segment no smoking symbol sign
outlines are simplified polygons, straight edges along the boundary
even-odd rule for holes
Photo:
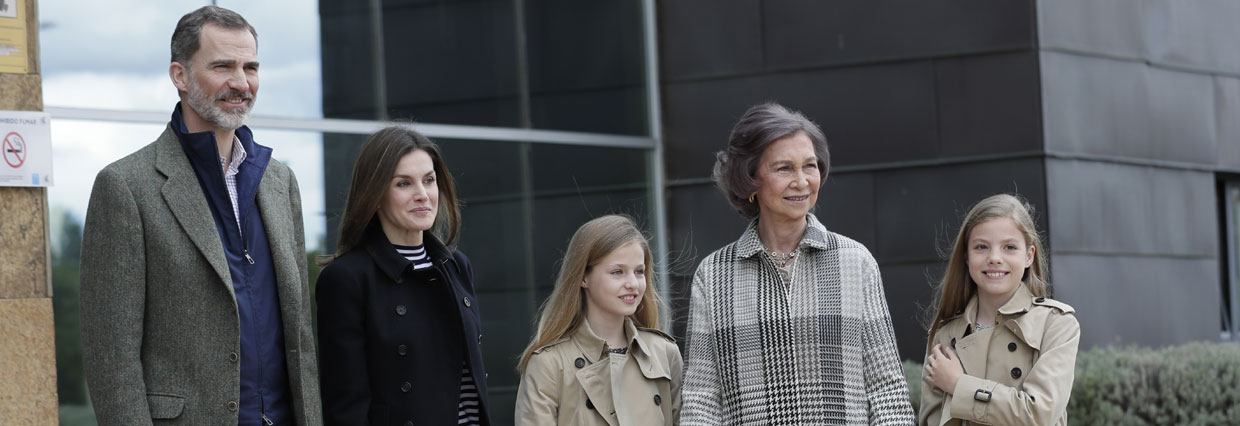
[[[21,135],[15,132],[10,132],[4,138],[2,146],[4,160],[11,168],[19,168],[24,162],[27,155],[26,145]]]

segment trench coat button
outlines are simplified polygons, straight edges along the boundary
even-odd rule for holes
[[[1037,303],[1041,303],[1045,302],[1045,298],[1043,297],[1039,297],[1035,299],[1036,304]]]
[[[405,306],[403,305],[397,305],[396,310],[397,315],[402,316],[406,314],[407,310]]]
[[[1022,376],[1022,372],[1020,368],[1013,368],[1011,371],[1011,375],[1013,379],[1018,379]]]
[[[400,356],[404,356],[407,354],[408,350],[407,346],[402,344],[398,346],[397,351]]]
[[[654,400],[655,405],[660,406],[662,401],[662,399],[660,395],[659,394],[655,394],[653,397],[653,402]]]
[[[464,297],[463,300],[463,302],[466,307],[470,307],[471,306],[471,302],[469,298],[468,297]]]
[[[230,362],[234,363],[238,362],[239,358],[239,357],[238,353],[234,352],[230,352],[232,353],[229,353],[228,358]]]
[[[405,382],[403,383],[402,383],[400,388],[402,392],[403,393],[407,393],[411,390],[412,386],[410,382]]]
[[[1010,352],[1013,352],[1017,350],[1017,346],[1016,343],[1012,342],[1008,344],[1007,347]]]
[[[592,410],[596,408],[595,407],[591,400],[587,399],[587,400],[586,404],[587,408]]]
[[[953,349],[957,348],[956,347],[956,339],[954,338],[953,337],[950,344]]]
[[[235,401],[228,401],[226,405],[229,411],[237,411],[238,407],[238,403]]]
[[[584,359],[579,357],[575,360],[574,365],[578,368],[583,368],[585,365],[585,361]]]

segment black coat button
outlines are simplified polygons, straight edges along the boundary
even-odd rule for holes
[[[1013,368],[1011,371],[1011,375],[1013,379],[1018,379],[1022,376],[1022,372],[1020,368]]]
[[[230,352],[228,356],[229,361],[234,363],[238,362],[239,358],[239,357],[238,353],[234,352]]]
[[[398,305],[396,308],[396,314],[400,316],[404,316],[407,312],[407,308],[403,305]]]
[[[1008,344],[1007,347],[1010,352],[1013,352],[1017,350],[1017,344],[1013,342],[1012,342]]]
[[[407,393],[411,390],[412,386],[410,382],[406,382],[402,383],[400,388],[403,393]]]
[[[953,349],[957,348],[956,347],[956,338],[952,338],[952,339],[950,344]]]
[[[585,361],[584,359],[579,357],[575,360],[574,365],[578,368],[583,368],[585,365]]]
[[[587,399],[587,400],[586,404],[587,408],[592,410],[596,408],[595,407],[591,400]]]
[[[1035,299],[1036,304],[1037,303],[1041,303],[1045,302],[1045,298],[1043,297],[1039,297]]]
[[[655,405],[661,405],[662,399],[660,395],[656,394],[653,397],[653,398]]]
[[[471,306],[471,302],[469,298],[468,297],[464,297],[463,300],[463,302],[466,307],[470,307]]]
[[[483,335],[479,334],[477,339],[477,343],[480,345],[482,342],[482,336]]]
[[[397,351],[400,356],[404,356],[408,353],[408,349],[406,345],[399,345],[397,349]]]
[[[403,426],[414,426],[414,423],[411,421],[405,421],[403,424]]]
[[[229,411],[237,411],[238,409],[238,403],[235,401],[227,401],[226,405]]]

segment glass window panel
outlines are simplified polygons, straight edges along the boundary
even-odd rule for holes
[[[641,2],[628,0],[577,1],[573,0],[524,0],[525,9],[532,122],[534,128],[641,135],[647,134],[643,34]]]

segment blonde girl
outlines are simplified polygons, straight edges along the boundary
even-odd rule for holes
[[[1080,331],[1072,306],[1048,298],[1045,253],[1028,204],[1015,196],[1000,194],[983,199],[969,211],[956,239],[945,275],[938,289],[940,295],[937,311],[930,325],[924,371],[921,409],[918,417],[920,425],[1066,425],[1066,408],[1071,391]]]
[[[673,339],[659,330],[659,301],[651,278],[654,274],[652,256],[646,239],[630,218],[610,214],[590,221],[578,228],[569,243],[553,293],[544,304],[536,335],[523,353],[518,366],[522,376],[517,396],[515,415],[516,425],[673,425],[678,413],[682,359]]]

